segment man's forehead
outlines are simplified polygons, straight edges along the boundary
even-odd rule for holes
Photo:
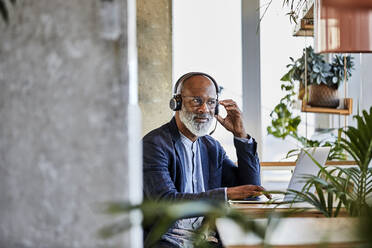
[[[204,75],[194,75],[188,78],[183,81],[183,87],[181,87],[185,90],[198,90],[205,91],[203,90],[212,91],[215,93],[216,93],[216,89],[214,84],[212,80],[208,77]]]
[[[199,81],[197,80],[207,81],[211,82],[213,84],[212,80],[208,77],[205,75],[199,74],[195,74],[197,75],[192,75],[188,77],[184,80],[184,82],[189,81],[196,81],[194,80]]]

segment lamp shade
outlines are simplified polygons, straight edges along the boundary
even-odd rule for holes
[[[372,53],[372,0],[316,0],[316,7],[315,36],[316,52],[321,53]]]
[[[325,2],[324,0],[324,5],[331,6],[339,7],[352,8],[372,8],[372,0],[326,0]]]

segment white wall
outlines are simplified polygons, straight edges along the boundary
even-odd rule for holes
[[[293,25],[286,14],[288,10],[282,7],[282,1],[272,1],[271,5],[262,20],[260,28],[261,34],[261,95],[262,107],[261,105],[263,147],[261,161],[278,161],[282,159],[289,150],[295,148],[297,144],[293,139],[281,140],[271,135],[268,137],[266,129],[271,123],[270,113],[279,102],[284,95],[280,88],[281,83],[280,79],[288,70],[285,66],[290,63],[289,57],[298,58],[301,56],[303,48],[314,43],[312,37],[292,37]],[[313,114],[307,114],[308,126],[308,138],[312,133],[313,120],[314,118]],[[306,115],[296,111],[297,114],[301,114],[303,124],[305,123]],[[306,131],[304,124],[300,128],[304,136]],[[261,6],[265,6],[266,0],[261,0]],[[263,11],[263,7],[260,9]]]
[[[241,42],[241,1],[217,0],[177,0],[173,2],[173,83],[183,74],[190,71],[198,71],[205,72],[214,77],[219,85],[225,87],[220,98],[220,99],[231,98],[237,101],[241,108],[242,96],[241,77],[242,73]],[[233,136],[219,125],[213,136],[222,143],[227,153],[232,159],[236,158],[235,151],[233,144]],[[223,115],[222,107],[220,109]]]
[[[355,66],[355,70],[352,71],[352,76],[347,83],[348,91],[348,97],[353,98],[353,115],[350,116],[348,118],[348,124],[351,125],[356,126],[356,122],[352,117],[358,113],[358,107],[361,114],[361,110],[369,110],[372,105],[372,97],[370,97],[372,90],[372,71],[370,70],[372,63],[372,54],[351,54],[354,58]],[[344,94],[342,90],[342,95]]]

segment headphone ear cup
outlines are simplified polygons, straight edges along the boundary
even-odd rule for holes
[[[219,113],[219,106],[218,99],[215,107],[215,115],[218,115]]]
[[[174,110],[172,111],[177,111],[181,110],[182,103],[182,99],[180,95],[175,95],[174,97],[170,99],[169,105],[170,109]]]

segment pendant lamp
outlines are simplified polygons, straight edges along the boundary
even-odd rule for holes
[[[315,0],[315,51],[318,53],[372,53],[372,0]]]

